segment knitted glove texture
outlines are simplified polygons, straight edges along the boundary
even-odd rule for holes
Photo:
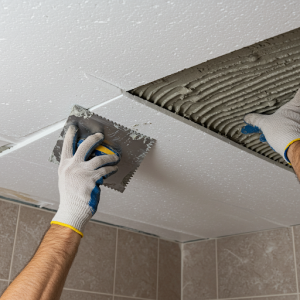
[[[290,163],[287,156],[287,151],[290,145],[294,142],[300,140],[300,89],[298,91],[292,100],[281,107],[272,115],[264,115],[255,113],[251,113],[245,116],[244,120],[247,125],[243,128],[241,132],[245,134],[254,133],[262,133],[259,139],[263,142],[268,142],[272,149],[282,155],[287,162]]]
[[[60,203],[59,208],[51,223],[56,224],[70,228],[83,236],[84,227],[97,210],[101,191],[99,185],[103,184],[103,180],[117,171],[117,166],[113,165],[119,161],[118,155],[109,155],[97,156],[88,160],[94,149],[100,145],[104,138],[103,133],[97,133],[88,137],[76,150],[77,140],[77,128],[72,125],[68,129],[65,136],[58,173],[59,177],[59,183]]]

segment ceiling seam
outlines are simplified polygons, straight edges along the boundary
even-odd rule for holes
[[[138,220],[134,220],[142,224],[149,225],[159,229],[163,229],[176,233],[180,233],[189,235],[201,238],[205,238],[207,237],[199,236],[198,234],[196,235],[192,233],[190,233],[183,231],[176,231],[173,229],[169,229],[168,227],[164,227],[160,226],[159,228],[158,226],[151,224],[153,223],[148,223]],[[133,220],[131,219],[126,218],[122,216],[120,216],[116,214],[112,214],[105,212],[102,213],[109,216],[112,216],[124,219],[132,222]]]
[[[66,119],[63,120],[58,122],[42,129],[36,132],[29,135],[23,140],[18,143],[17,143],[10,148],[0,153],[0,157],[2,157],[11,153],[28,145],[60,129],[62,129],[65,124],[66,120]],[[118,96],[104,102],[98,105],[92,107],[88,109],[92,111],[95,110],[102,106],[106,105],[122,97],[123,96],[122,94]]]

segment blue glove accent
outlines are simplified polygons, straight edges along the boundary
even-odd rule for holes
[[[260,136],[260,142],[267,142],[267,141],[264,135],[259,127],[255,126],[253,126],[249,124],[245,123],[248,124],[241,129],[242,134],[260,133],[262,133]],[[268,143],[270,147],[274,152],[275,150],[271,147],[272,146]]]
[[[74,156],[77,149],[76,145],[77,147],[78,130],[74,136],[72,144],[73,150],[73,156]]]
[[[251,124],[248,124],[242,128],[241,131],[244,135],[245,134],[260,133],[261,131],[259,127],[250,125]]]
[[[98,204],[99,204],[101,191],[100,186],[101,185],[103,184],[103,180],[116,173],[118,171],[114,171],[102,177],[96,181],[96,184],[91,193],[91,197],[89,203],[88,202],[91,211],[93,216],[97,210]],[[85,157],[85,161],[91,159],[96,156],[108,155],[108,154],[95,149],[101,144],[110,150],[119,157],[119,160],[116,162],[108,163],[101,166],[100,165],[98,169],[102,167],[107,166],[116,165],[119,161],[120,159],[120,154],[111,147],[102,142],[103,140],[96,142],[91,148],[90,148]],[[80,139],[77,144],[77,148],[84,140],[84,139]]]
[[[96,184],[93,190],[92,189],[91,198],[89,202],[89,205],[91,209],[92,215],[94,215],[97,210],[98,205],[99,203],[101,190],[99,186],[103,184],[103,179],[105,179],[112,175],[116,173],[118,171],[114,171],[102,177],[98,180],[97,179]]]
[[[112,166],[117,164],[120,160],[121,155],[114,149],[110,146],[103,142],[99,142],[101,143],[98,145],[98,142],[97,144],[93,145],[86,155],[85,158],[85,160],[87,160],[91,159],[96,156],[108,155],[107,154],[96,149],[94,149],[98,147],[100,144],[105,147],[111,151],[119,157],[119,160],[115,162],[105,164],[98,167],[99,168],[106,166]],[[77,148],[78,148],[80,144],[84,141],[84,139],[80,139],[77,144]],[[94,146],[96,145],[96,147]]]
[[[264,134],[261,134],[259,139],[260,139],[261,142],[267,142],[266,138],[265,138]]]
[[[99,141],[94,144],[88,151],[85,156],[85,159],[83,160],[87,161],[90,157],[93,151],[102,143],[103,139]]]
[[[91,198],[88,204],[89,204],[92,214],[93,216],[97,210],[98,205],[99,203],[101,190],[99,186],[103,184],[103,177],[100,178],[100,179],[96,181],[96,184],[91,194]]]

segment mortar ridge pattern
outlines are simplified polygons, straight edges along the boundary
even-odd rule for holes
[[[291,31],[252,45],[168,76],[131,90],[130,93],[201,125],[268,158],[283,164],[287,168],[291,168],[279,154],[273,151],[267,143],[262,143],[259,139],[260,134],[243,135],[240,130],[245,124],[243,119],[246,114],[253,112],[257,113],[270,114],[292,99],[294,95],[300,86],[300,28]]]

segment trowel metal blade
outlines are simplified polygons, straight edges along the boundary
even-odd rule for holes
[[[71,112],[49,159],[53,163],[59,164],[61,157],[62,146],[66,131],[71,124],[78,126],[78,140],[82,138],[84,139],[93,134],[100,132],[104,134],[105,140],[106,143],[121,153],[121,159],[118,165],[118,172],[104,180],[104,185],[122,193],[136,170],[140,165],[147,153],[155,142],[155,140],[142,134],[111,121],[96,114],[78,105],[75,105]]]

